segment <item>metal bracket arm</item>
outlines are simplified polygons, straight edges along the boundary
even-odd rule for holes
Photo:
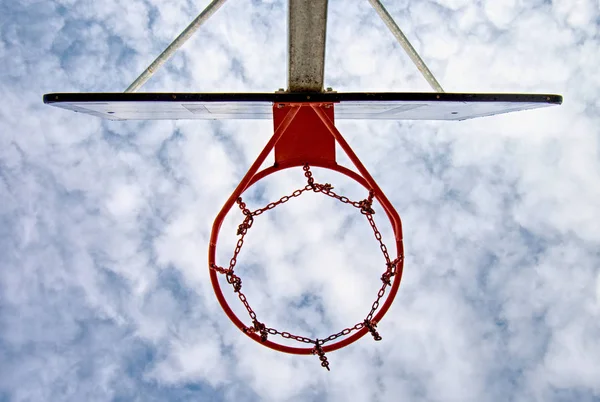
[[[224,4],[226,0],[213,0],[180,34],[150,65],[124,92],[126,93],[135,92],[147,81],[151,78],[154,73],[195,33],[206,20],[211,16]]]
[[[392,33],[416,66],[433,89],[437,92],[444,92],[444,90],[435,78],[432,72],[428,68],[425,63],[418,54],[407,38],[395,22],[391,15],[387,11],[383,5],[379,0],[369,0],[369,2]]]

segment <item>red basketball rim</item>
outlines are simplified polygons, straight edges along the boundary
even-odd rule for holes
[[[393,277],[390,291],[372,320],[379,323],[390,307],[397,293],[401,280],[403,269],[403,255],[402,232],[398,214],[385,196],[378,188],[373,189],[363,177],[351,170],[335,163],[331,164],[313,164],[313,166],[330,169],[339,172],[354,180],[367,189],[375,191],[375,197],[382,206],[391,222],[395,237],[396,253],[399,260],[396,266],[396,273]],[[233,323],[248,336],[260,344],[281,352],[306,355],[314,353],[314,347],[293,347],[281,344],[268,339],[263,342],[258,334],[246,330],[249,326],[245,325],[233,311],[224,297],[217,273],[214,269],[209,269],[211,283],[216,296],[222,308]],[[322,346],[324,352],[333,351],[353,343],[369,332],[368,328],[364,327],[351,335],[347,336],[336,342]],[[258,181],[281,170],[302,165],[300,162],[294,164],[273,166],[255,174],[242,193]],[[211,238],[217,239],[221,224],[233,205],[232,203],[226,210],[222,210],[213,225],[213,232]],[[216,265],[216,240],[209,245],[209,267]]]

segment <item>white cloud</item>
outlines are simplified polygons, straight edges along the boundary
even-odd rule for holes
[[[341,122],[337,125],[402,215],[407,259],[398,298],[378,328],[383,340],[375,343],[368,334],[352,346],[327,354],[332,371],[323,370],[317,357],[280,354],[251,341],[231,324],[214,298],[205,261],[213,219],[267,139],[273,127],[270,121],[204,122],[107,122],[40,104],[42,93],[56,91],[121,91],[208,2],[84,1],[22,2],[0,5],[0,88],[4,101],[0,121],[0,400],[328,400],[592,400],[599,397],[600,288],[598,215],[600,167],[598,155],[598,5],[592,1],[520,2],[387,2],[390,11],[448,91],[560,92],[566,96],[564,106],[457,123],[405,122]],[[251,304],[261,319],[279,329],[320,336],[356,324],[368,311],[380,283],[383,260],[372,233],[357,211],[311,193],[258,217],[239,258],[238,271]],[[161,91],[272,91],[286,85],[286,8],[283,2],[243,2],[230,0],[143,89]],[[367,3],[330,2],[326,82],[337,90],[428,90],[427,84]],[[243,196],[254,209],[305,185],[302,170],[277,174]],[[228,264],[242,214],[234,207],[223,225],[218,251],[219,263]],[[315,177],[354,199],[363,199],[366,191],[340,176],[315,169]],[[250,323],[244,309],[224,281],[224,293],[244,322]],[[390,247],[390,228],[380,212],[375,216]]]

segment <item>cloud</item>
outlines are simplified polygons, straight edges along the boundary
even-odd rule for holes
[[[599,398],[600,271],[598,218],[600,166],[598,155],[598,5],[592,1],[520,2],[464,1],[388,2],[389,10],[447,91],[556,92],[565,95],[564,106],[460,122],[338,122],[338,127],[397,208],[403,220],[406,261],[402,285],[393,306],[377,328],[384,340],[376,342],[368,335],[347,348],[327,354],[332,371],[323,370],[317,357],[280,354],[251,341],[229,322],[215,298],[207,272],[206,255],[213,219],[272,133],[271,121],[110,122],[42,105],[41,94],[56,91],[122,91],[207,3],[160,1],[84,1],[0,2],[0,87],[4,106],[0,111],[0,400],[398,400],[594,400]],[[305,336],[326,336],[361,321],[373,302],[385,266],[376,240],[359,212],[325,197],[309,193],[258,217],[246,240],[237,265],[248,299],[260,318],[275,328]],[[228,1],[182,50],[143,87],[149,91],[273,91],[286,85],[286,7],[284,2],[232,2]],[[367,2],[330,2],[325,83],[338,91],[425,91],[430,89]],[[275,175],[248,191],[243,199],[255,210],[306,185],[300,169]],[[235,231],[243,216],[235,207],[224,221],[217,250],[219,263],[227,266],[236,241]],[[363,188],[337,175],[314,168],[315,178],[357,201],[366,196]],[[249,323],[247,312],[221,277],[225,295],[244,322]],[[392,240],[390,227],[379,210],[375,217],[390,248]]]

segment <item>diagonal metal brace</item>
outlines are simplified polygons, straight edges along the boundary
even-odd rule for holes
[[[126,93],[135,92],[147,81],[148,81],[155,72],[195,33],[205,21],[209,18],[224,4],[226,0],[213,0],[180,34],[151,64],[124,92]]]
[[[416,66],[433,89],[437,92],[444,93],[443,89],[425,63],[418,54],[407,38],[383,5],[379,0],[368,0],[369,2],[392,33]]]

